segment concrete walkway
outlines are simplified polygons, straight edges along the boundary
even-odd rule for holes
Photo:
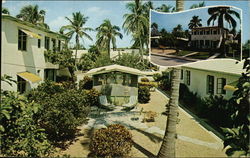
[[[134,157],[154,157],[157,155],[160,148],[165,131],[167,116],[160,114],[165,111],[165,106],[168,102],[168,98],[159,91],[151,92],[151,101],[147,104],[140,104],[137,108],[132,110],[128,112],[118,110],[106,112],[101,110],[93,110],[92,114],[91,114],[87,124],[83,125],[81,128],[84,132],[82,137],[78,137],[80,139],[70,146],[68,150],[62,152],[62,154],[68,154],[74,157],[86,157],[89,151],[88,146],[93,133],[97,129],[104,128],[111,124],[121,124],[127,127],[131,132],[133,136],[133,147],[131,152],[129,156]],[[177,125],[176,155],[178,157],[226,157],[223,151],[223,144],[221,140],[210,132],[197,123],[192,117],[182,109],[180,109],[178,118],[181,119]],[[155,118],[155,122],[142,122],[146,111],[152,111],[157,113],[157,116]]]

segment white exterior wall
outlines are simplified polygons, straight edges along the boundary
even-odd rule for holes
[[[44,79],[44,69],[49,68],[55,68],[58,67],[54,65],[49,67],[47,66],[52,64],[45,63],[44,53],[45,49],[44,46],[44,42],[45,36],[57,39],[57,46],[58,44],[58,39],[52,34],[47,33],[31,27],[6,19],[2,19],[2,30],[1,32],[2,36],[1,65],[1,76],[6,75],[12,76],[12,79],[17,80],[17,73],[23,72],[27,71],[37,75]],[[38,38],[32,38],[27,35],[27,51],[22,51],[18,50],[18,29],[26,29],[30,31],[42,35],[41,44],[41,48],[38,48]],[[1,88],[5,90],[17,91],[17,85],[13,84],[11,88],[6,82],[1,82]],[[29,83],[31,84],[26,84],[26,90],[36,87],[38,83],[33,84]],[[50,46],[52,50],[52,42],[50,38]],[[62,41],[61,46],[62,48]]]
[[[217,94],[217,78],[225,78],[226,80],[226,84],[232,83],[233,82],[237,80],[241,76],[227,74],[223,73],[198,70],[189,68],[183,68],[183,78],[180,83],[184,83],[189,89],[191,91],[195,93],[197,93],[198,96],[203,97],[209,97],[209,94],[207,94],[207,75],[215,76],[214,77],[214,95],[223,95],[225,99],[228,99],[232,97],[233,91],[226,91],[226,94]],[[186,70],[190,71],[190,84],[189,87],[186,83]]]

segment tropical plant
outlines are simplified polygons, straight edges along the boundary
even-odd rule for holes
[[[197,8],[204,7],[206,6],[204,0],[203,2],[199,2],[201,3],[191,5],[190,8],[191,9]]]
[[[87,53],[88,54],[83,54],[80,59],[78,63],[77,62],[77,66],[78,70],[87,71],[95,67],[95,61],[96,59],[95,54]]]
[[[189,25],[188,23],[189,29],[191,29],[196,27],[200,27],[203,25],[201,23],[202,19],[199,19],[199,16],[193,16],[192,19],[191,18]]]
[[[156,8],[157,11],[165,12],[169,13],[167,12],[173,12],[175,8],[173,6],[169,5],[162,4],[160,7]]]
[[[93,29],[88,27],[84,27],[84,26],[88,19],[88,17],[86,17],[80,12],[74,12],[76,13],[72,13],[73,18],[71,19],[67,17],[66,18],[70,23],[71,24],[62,27],[60,31],[63,32],[66,30],[68,30],[68,32],[64,34],[67,36],[71,39],[75,33],[76,50],[75,55],[75,64],[76,66],[77,51],[79,48],[80,42],[79,40],[84,38],[85,37],[90,40],[92,40],[92,38],[85,32],[88,31],[92,31]]]
[[[4,156],[9,156],[32,157],[40,157],[49,156],[53,151],[53,147],[51,146],[43,129],[39,127],[37,122],[34,119],[34,115],[40,110],[40,105],[33,102],[28,102],[26,97],[15,92],[5,91],[5,93],[1,93],[0,118],[1,129],[0,132],[1,154]]]
[[[53,82],[48,80],[43,83],[39,85],[37,89],[33,89],[28,95],[30,102],[40,103],[41,107],[37,114],[35,116],[34,120],[36,120],[40,126],[40,127],[44,128],[46,133],[48,134],[48,138],[56,145],[57,145],[65,140],[72,139],[75,135],[77,131],[77,127],[85,122],[90,109],[89,109],[91,102],[89,102],[88,96],[85,91],[77,90],[74,88],[65,88],[62,84]]]
[[[93,88],[93,79],[87,76],[83,76],[85,77],[83,79],[79,81],[79,89],[81,89],[84,90],[82,89],[89,90]]]
[[[8,9],[3,7],[2,8],[2,14],[8,14],[9,16],[10,13]]]
[[[114,50],[116,47],[116,36],[118,36],[121,40],[123,37],[123,36],[120,32],[119,33],[120,29],[118,26],[114,25],[112,25],[109,19],[107,19],[103,21],[103,22],[100,26],[96,28],[97,33],[96,38],[97,38],[96,45],[97,45],[99,49],[103,49],[108,51],[108,55],[110,56],[110,52],[111,44],[111,42]]]
[[[148,42],[147,38],[148,36],[149,22],[149,18],[146,13],[145,8],[139,0],[135,0],[135,2],[133,2],[127,3],[126,8],[131,12],[124,15],[125,20],[122,27],[124,28],[126,34],[131,33],[136,44],[137,43],[139,45],[141,56],[141,61],[143,58],[142,59],[143,53],[143,45],[147,43]],[[150,10],[146,8],[148,12]]]
[[[159,158],[171,157],[175,157],[175,146],[176,132],[176,128],[178,109],[179,92],[180,80],[180,68],[176,67],[173,69],[171,84],[171,92],[170,97],[169,104],[166,110],[166,112],[169,111],[168,113],[168,117],[166,125],[165,133],[164,135],[162,144],[159,152],[158,155]],[[176,0],[176,9],[177,11],[181,11],[184,10],[184,0]]]
[[[233,110],[233,115],[232,113],[231,117],[233,121],[233,128],[223,128],[223,132],[224,131],[226,135],[226,139],[224,141],[224,147],[230,146],[227,148],[226,153],[229,156],[237,156],[239,157],[244,155],[245,156],[249,157],[250,154],[249,149],[249,126],[250,116],[249,111],[250,97],[249,99],[250,93],[250,58],[246,59],[245,60],[243,68],[244,69],[246,70],[239,79],[239,81],[237,85],[237,89],[233,94],[233,96],[229,101]]]
[[[15,16],[18,18],[31,23],[39,26],[49,30],[49,26],[45,23],[44,24],[45,16],[46,12],[43,10],[39,10],[39,6],[37,5],[29,5],[25,6],[21,9],[19,14]]]
[[[132,148],[132,135],[124,126],[117,124],[112,124],[114,125],[110,125],[106,128],[103,128],[96,131],[93,136],[90,143],[90,150],[94,156],[98,157],[123,157],[128,155]]]
[[[147,84],[146,87],[144,84],[143,86],[139,86],[138,91],[138,102],[142,104],[148,103],[150,100],[150,88]]]
[[[240,14],[237,12],[233,10],[229,7],[225,6],[221,7],[216,7],[210,8],[209,7],[208,12],[211,17],[207,20],[207,23],[209,26],[212,20],[214,26],[214,22],[218,19],[218,26],[222,28],[224,28],[224,20],[228,23],[231,28],[232,26],[232,28],[234,31],[237,25],[237,22],[235,20],[232,16],[233,15],[239,19],[240,19]]]
[[[214,26],[214,22],[218,19],[218,27],[225,29],[224,28],[224,21],[226,21],[229,25],[231,29],[232,26],[232,31],[235,32],[237,31],[235,31],[237,24],[236,20],[230,15],[233,15],[239,19],[240,19],[240,14],[237,12],[233,10],[229,7],[225,6],[221,7],[216,7],[210,8],[209,7],[208,12],[210,16],[210,17],[207,21],[207,23],[209,26],[212,20]],[[221,49],[224,50],[221,52],[225,54],[225,40],[224,33],[225,31],[223,29],[222,36],[222,45]]]
[[[44,52],[45,60],[48,62],[50,62],[54,64],[59,64],[61,67],[68,68],[70,73],[71,73],[71,76],[74,76],[74,64],[75,60],[72,57],[72,51],[68,49],[62,49],[61,51],[55,52],[51,50],[46,51]]]

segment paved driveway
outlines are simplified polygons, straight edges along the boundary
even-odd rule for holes
[[[181,59],[173,58],[161,56],[151,54],[151,62],[152,62],[158,65],[165,66],[175,66],[184,64],[192,62],[192,61],[185,60]]]

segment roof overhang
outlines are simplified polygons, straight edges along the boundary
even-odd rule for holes
[[[35,33],[28,30],[22,29],[20,30],[32,38],[42,39],[40,38],[43,38],[39,35]]]
[[[28,72],[20,72],[22,73],[17,73],[17,75],[27,81],[34,83],[41,81],[42,79],[38,76],[32,73]]]
[[[121,72],[129,74],[138,75],[136,76],[141,76],[145,75],[145,73],[137,69],[132,68],[118,65],[109,65],[111,66],[106,66],[93,69],[87,72],[86,75],[91,76],[101,74],[113,72]]]

